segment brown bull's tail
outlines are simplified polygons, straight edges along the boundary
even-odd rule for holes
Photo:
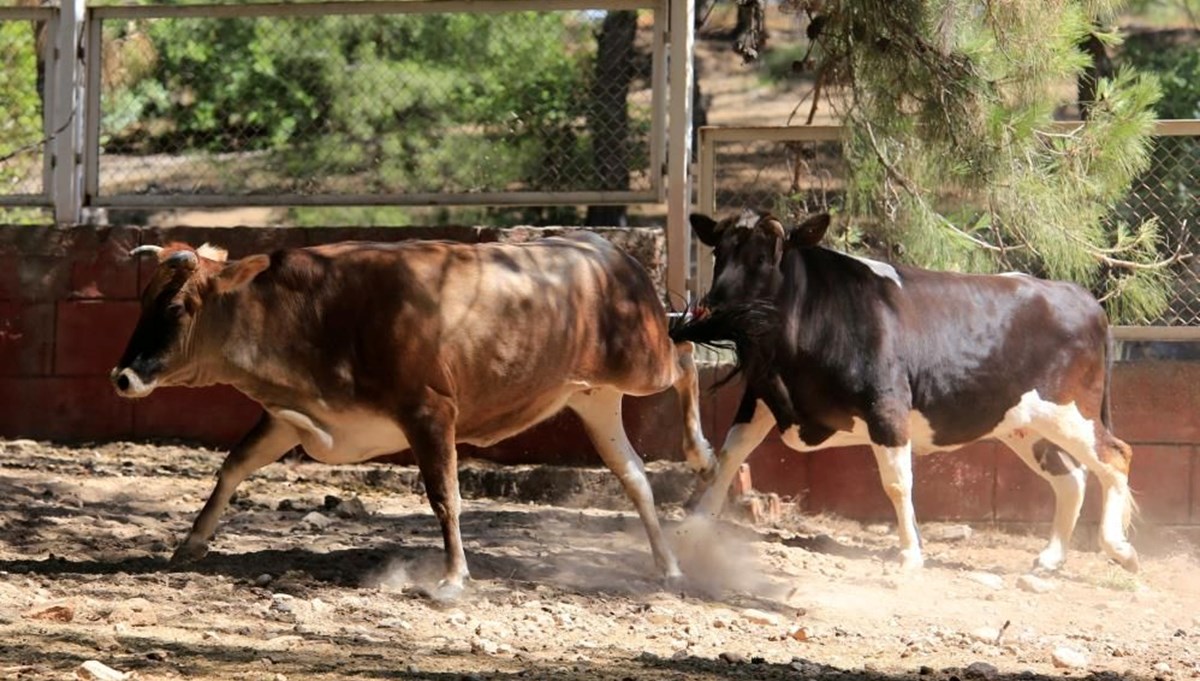
[[[743,371],[753,372],[763,370],[770,366],[778,339],[780,320],[777,308],[769,302],[752,302],[725,306],[711,310],[703,309],[672,319],[669,328],[670,337],[676,342],[688,341],[710,347],[736,350],[736,364],[733,371],[715,384],[714,388],[721,386]]]

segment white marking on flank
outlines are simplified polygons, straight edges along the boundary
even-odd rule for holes
[[[844,253],[842,254],[865,265],[875,274],[880,277],[892,280],[898,287],[903,288],[903,284],[898,272],[892,265],[882,262],[860,256]]]

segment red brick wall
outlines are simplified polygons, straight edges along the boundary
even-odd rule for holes
[[[134,264],[125,254],[135,245],[180,240],[195,244],[210,241],[229,249],[233,257],[289,245],[295,246],[347,239],[448,238],[470,242],[529,239],[533,230],[504,231],[478,228],[337,229],[229,229],[47,228],[0,226],[0,436],[76,441],[156,438],[188,440],[218,447],[228,446],[250,427],[260,411],[256,405],[229,388],[164,389],[141,401],[116,398],[107,375],[121,352],[138,314],[138,293],[150,269],[149,263]],[[1200,363],[1142,361],[1116,364],[1113,389],[1115,431],[1135,447],[1132,481],[1145,519],[1162,524],[1200,524],[1200,420],[1195,417],[1200,398]],[[916,468],[916,506],[920,520],[1048,522],[1054,505],[1050,488],[1002,446],[984,442],[959,452],[937,454],[919,459]],[[893,511],[880,486],[873,456],[863,447],[799,454],[788,449],[773,435],[750,459],[757,487],[798,498],[807,512],[829,511],[860,519],[891,520]],[[483,451],[464,446],[463,453],[505,462],[599,463],[574,417],[566,413],[522,435]],[[627,400],[625,418],[632,442],[647,459],[680,459],[681,428],[673,394]],[[718,447],[731,421],[740,395],[737,384],[706,393],[702,406],[706,434]],[[610,231],[606,235],[633,251],[661,282],[663,271],[661,234],[646,230]],[[1093,488],[1088,495],[1084,517],[1094,520],[1099,496]],[[701,382],[711,386],[717,370],[707,369]]]

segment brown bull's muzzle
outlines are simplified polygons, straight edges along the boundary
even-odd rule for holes
[[[112,370],[110,377],[118,395],[128,398],[138,398],[147,396],[154,390],[157,384],[157,380],[146,381],[130,368],[123,368],[117,367]]]

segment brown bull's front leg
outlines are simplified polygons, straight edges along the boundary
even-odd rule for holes
[[[445,552],[445,568],[443,577],[429,595],[437,600],[452,600],[461,594],[469,574],[459,528],[459,516],[461,507],[457,471],[457,453],[455,445],[455,424],[458,412],[452,401],[445,396],[431,394],[415,415],[403,421],[410,445],[418,464],[430,504],[441,525]]]
[[[183,542],[178,546],[171,559],[173,565],[200,559],[207,553],[207,545],[214,533],[220,517],[233,495],[238,485],[256,470],[276,461],[299,442],[296,432],[290,425],[280,422],[265,411],[257,424],[231,450],[217,473],[217,482],[205,505],[195,520],[191,530]]]

